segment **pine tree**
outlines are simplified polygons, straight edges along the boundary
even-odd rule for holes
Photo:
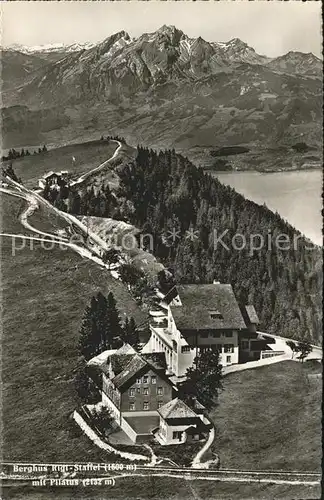
[[[118,310],[116,306],[116,301],[112,292],[109,292],[107,299],[107,321],[106,325],[107,337],[107,348],[119,348],[122,344],[121,337],[122,339],[122,330],[120,316]]]
[[[108,303],[106,297],[99,291],[96,298],[97,305],[96,303],[96,312],[95,316],[97,329],[100,336],[100,343],[99,348],[101,352],[109,347],[109,333],[107,330],[107,323]]]
[[[120,277],[122,281],[123,282],[128,284],[132,286],[136,285],[137,281],[141,279],[143,276],[143,272],[135,267],[133,264],[129,264],[125,263],[120,266],[119,271]]]
[[[91,359],[94,356],[100,352],[100,344],[101,338],[99,333],[97,327],[95,319],[95,312],[93,306],[93,300],[91,306],[86,308],[83,318],[80,330],[80,335],[78,344],[81,355],[87,360]]]
[[[123,329],[122,336],[122,340],[132,346],[135,350],[139,350],[139,335],[134,318],[130,316],[130,318],[126,317]]]
[[[82,366],[77,373],[74,379],[75,387],[81,404],[96,404],[100,401],[101,397],[100,393],[92,379],[87,375],[86,370],[86,366]]]

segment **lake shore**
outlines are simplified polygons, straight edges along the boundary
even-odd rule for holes
[[[300,168],[301,167],[291,168],[279,168],[271,170],[257,169],[258,168],[252,169],[242,169],[222,170],[218,170],[208,167],[202,169],[211,174],[225,174],[248,173],[255,173],[270,174],[290,172],[316,171],[322,171],[322,165],[312,166]]]
[[[239,171],[214,172],[208,171],[212,176],[217,178],[222,183],[230,186],[247,198],[261,205],[266,204],[268,208],[274,212],[278,212],[282,218],[286,220],[292,225],[315,243],[319,245],[323,244],[322,233],[322,218],[321,214],[322,206],[322,181],[323,177],[321,169],[304,170],[277,172]]]

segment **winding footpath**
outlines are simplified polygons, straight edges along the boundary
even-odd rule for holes
[[[215,429],[216,428],[212,427],[207,440],[203,447],[199,450],[197,454],[194,458],[192,462],[192,467],[195,468],[207,468],[210,463],[209,461],[207,462],[201,462],[201,460],[203,456],[209,449],[213,443],[215,438]]]
[[[74,216],[58,209],[40,195],[38,191],[33,191],[20,184],[7,176],[6,178],[9,188],[0,186],[0,192],[22,199],[28,203],[26,210],[20,216],[20,222],[30,232],[37,235],[33,237],[25,235],[5,233],[1,233],[0,236],[15,238],[21,238],[27,240],[50,242],[54,244],[60,244],[70,248],[83,257],[93,261],[102,267],[109,269],[109,266],[105,264],[100,257],[101,251],[105,251],[109,249],[109,245],[101,238],[96,234],[90,231],[87,226]],[[30,224],[27,219],[42,205],[55,215],[60,217],[66,221],[69,226],[77,227],[83,235],[97,245],[98,249],[98,255],[94,255],[94,253],[85,247],[69,242],[67,237],[49,233],[40,230]],[[122,145],[119,141],[114,141],[119,145],[111,157],[97,167],[82,175],[71,185],[78,185],[84,182],[91,175],[102,170],[119,155]]]
[[[97,173],[106,167],[112,160],[116,159],[119,153],[122,146],[121,142],[116,140],[112,140],[112,142],[117,142],[118,146],[111,158],[105,161],[97,167],[83,174],[75,181],[71,183],[71,187],[82,183],[88,178],[95,173]]]

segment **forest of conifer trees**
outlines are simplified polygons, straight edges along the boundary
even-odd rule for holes
[[[154,235],[155,248],[153,253],[167,266],[174,270],[176,281],[188,283],[211,282],[216,279],[224,283],[232,283],[239,302],[254,304],[262,323],[261,327],[273,333],[300,339],[309,339],[316,343],[320,342],[321,332],[321,251],[301,236],[294,247],[292,243],[298,232],[276,214],[265,207],[248,200],[231,188],[197,168],[187,159],[173,151],[157,152],[139,147],[136,161],[128,165],[119,173],[121,180],[119,197],[132,201],[133,207],[126,215],[131,223]],[[249,242],[251,235],[261,234],[266,242],[270,233],[273,243],[280,234],[285,234],[291,243],[289,249],[281,249],[273,244],[252,252],[249,246],[240,250],[233,249],[230,243],[234,235],[242,233]],[[224,241],[228,245],[229,251],[220,244],[215,246],[215,229],[219,235],[227,231]],[[180,237],[170,241],[167,237],[174,228],[179,232]],[[186,237],[188,229],[194,237]]]
[[[192,164],[188,159],[170,150],[157,152],[138,146],[136,160],[119,169],[120,185],[118,193],[113,193],[104,185],[96,194],[92,188],[82,193],[70,189],[62,190],[58,196],[66,200],[70,213],[103,217],[111,217],[129,222],[140,228],[143,234],[152,234],[154,241],[154,255],[167,267],[172,269],[177,282],[188,283],[209,283],[215,279],[223,283],[231,283],[240,303],[254,305],[261,321],[260,327],[272,333],[297,339],[307,339],[317,343],[321,342],[321,250],[314,246],[276,213],[249,200]],[[236,249],[230,244],[238,233],[248,241],[255,235],[261,235],[267,243],[257,251],[247,244],[244,248]],[[275,244],[276,239],[283,234],[289,243],[280,247]],[[222,240],[225,245],[214,243],[223,232],[227,233]]]

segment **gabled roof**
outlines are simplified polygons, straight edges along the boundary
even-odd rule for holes
[[[150,368],[156,371],[162,371],[164,373],[167,366],[164,352],[139,354],[135,352],[135,354],[113,354],[110,359],[113,372],[115,373],[115,377],[112,380],[113,383],[119,390],[129,381],[145,368],[148,370]]]
[[[125,383],[133,377],[146,366],[147,366],[147,362],[140,356],[138,354],[129,356],[131,357],[123,368],[119,373],[119,374],[114,377],[112,381],[115,386],[120,389]]]
[[[128,343],[124,343],[123,346],[118,349],[115,353],[116,354],[136,354],[136,350],[129,344]]]
[[[116,354],[116,353],[111,356],[109,361],[108,362],[110,361],[111,368],[115,376],[122,372],[128,366],[134,355],[130,354]]]
[[[175,398],[158,409],[158,413],[165,419],[174,418],[192,418],[196,417],[199,418],[195,412],[185,403],[180,398]]]
[[[260,322],[255,309],[253,305],[246,305],[245,308],[248,318],[251,324],[259,324]]]
[[[205,410],[205,408],[196,398],[193,403],[193,406],[194,410],[198,411],[201,410]]]
[[[167,293],[164,297],[163,302],[164,303],[168,305],[172,302],[172,300],[176,298],[178,295],[178,291],[176,286],[173,286]]]
[[[182,304],[182,306],[170,306],[173,317],[176,325],[179,330],[220,329],[241,329],[246,328],[243,318],[231,285],[227,284],[214,283],[212,284],[204,284],[182,285],[177,287]],[[214,312],[220,312],[219,317],[215,317]]]
[[[43,179],[46,179],[54,175],[57,176],[57,174],[55,172],[51,171],[47,173],[46,172],[43,176]]]
[[[158,352],[154,353],[145,353],[141,354],[141,356],[153,369],[158,370],[166,370],[167,366],[165,354],[164,352]]]

